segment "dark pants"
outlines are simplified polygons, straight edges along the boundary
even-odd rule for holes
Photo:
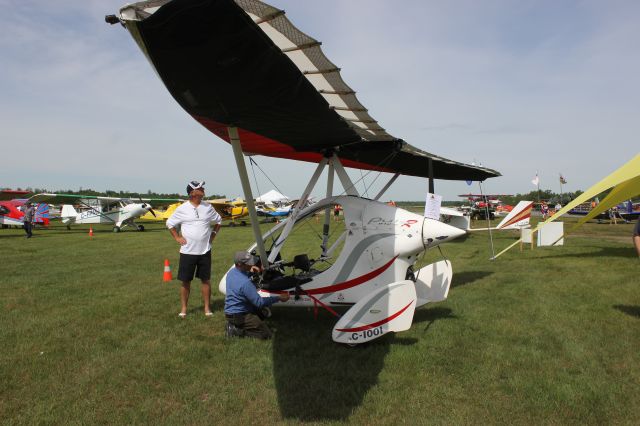
[[[33,225],[31,222],[25,221],[23,225],[23,227],[27,235],[27,238],[31,238],[32,236],[32,229]]]
[[[272,333],[268,326],[255,314],[249,313],[247,314],[225,315],[228,322],[232,324],[236,327],[243,330],[245,336],[254,338],[265,339],[269,339],[272,337]]]

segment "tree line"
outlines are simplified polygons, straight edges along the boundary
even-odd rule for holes
[[[99,196],[126,198],[130,198],[135,199],[140,197],[151,198],[178,198],[185,199],[187,194],[169,193],[159,193],[149,190],[145,193],[132,192],[128,191],[108,189],[104,191],[98,191],[88,188],[79,188],[78,190],[68,189],[60,189],[55,191],[51,191],[45,188],[37,188],[28,187],[24,188],[15,188],[19,191],[29,191],[34,194],[43,193],[54,193],[76,195]],[[226,198],[225,195],[214,194],[206,197],[210,199]],[[4,189],[12,189],[10,188],[1,188]]]

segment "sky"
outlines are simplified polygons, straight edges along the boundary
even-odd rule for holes
[[[484,193],[515,194],[535,190],[531,181],[538,172],[541,188],[559,192],[559,173],[567,180],[564,191],[585,190],[639,153],[640,115],[640,1],[481,1],[271,0],[300,30],[321,41],[324,54],[342,70],[340,74],[372,116],[391,134],[425,151],[461,162],[481,164],[503,174],[482,184]],[[4,17],[0,32],[0,187],[21,188],[120,190],[144,192],[181,193],[190,179],[205,180],[208,194],[243,195],[230,146],[199,125],[173,100],[124,27],[105,24],[104,15],[116,13],[125,2],[111,0],[57,1],[0,0]],[[259,157],[254,158],[272,182],[256,168],[256,181],[249,167],[254,194],[274,188],[293,198],[301,194],[314,169],[312,164]],[[426,198],[427,180],[401,176],[382,199],[419,200]],[[362,194],[372,197],[391,175],[350,170]],[[436,180],[434,189],[447,200],[455,200],[457,194],[479,191],[478,184]],[[312,194],[320,197],[325,189],[321,183]]]

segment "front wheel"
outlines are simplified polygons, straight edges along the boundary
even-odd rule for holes
[[[116,233],[120,232],[120,227],[118,226],[114,226],[113,228],[113,232]]]
[[[139,232],[143,232],[145,229],[143,225],[137,225],[137,229]]]

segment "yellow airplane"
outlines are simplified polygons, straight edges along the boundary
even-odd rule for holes
[[[181,202],[175,203],[168,206],[166,210],[155,210],[156,216],[154,216],[149,212],[139,218],[142,220],[151,221],[164,221],[170,217],[178,206],[179,206],[183,203]]]
[[[235,225],[235,220],[248,216],[248,210],[245,201],[240,198],[233,200],[224,199],[206,200],[205,201],[211,204],[214,209],[219,213],[223,220],[230,220],[232,226]],[[139,219],[153,221],[163,221],[167,219],[172,215],[176,208],[182,204],[182,202],[178,203],[172,204],[163,211],[155,211],[156,215],[155,218],[150,212],[144,215]],[[242,225],[246,225],[246,221],[242,221]]]
[[[249,213],[244,200],[240,198],[236,198],[235,200],[224,199],[206,200],[219,213],[223,220],[230,220],[233,227],[235,224],[235,220],[248,216]],[[246,225],[246,221],[241,221],[242,225]]]

